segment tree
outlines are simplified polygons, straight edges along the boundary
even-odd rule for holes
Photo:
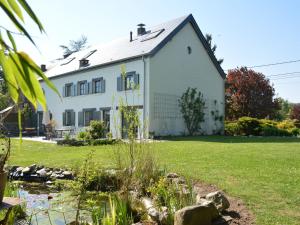
[[[227,77],[225,94],[226,98],[226,118],[230,120],[238,119],[243,116],[246,116],[258,118],[272,118],[279,107],[277,101],[274,100],[275,91],[269,80],[263,74],[247,68],[245,67],[241,67],[233,70],[229,70]]]
[[[291,119],[295,119],[300,121],[300,103],[296,103],[298,104],[294,104],[291,109],[290,116]]]
[[[36,63],[32,60],[28,54],[22,51],[18,51],[14,36],[16,35],[20,35],[26,38],[35,46],[35,42],[27,31],[24,26],[25,22],[24,12],[37,26],[40,32],[44,34],[44,28],[40,21],[29,5],[25,0],[0,0],[0,7],[4,13],[12,23],[14,27],[19,31],[17,32],[12,31],[0,24],[0,69],[3,74],[3,78],[7,86],[11,98],[14,103],[18,105],[20,101],[21,96],[25,96],[30,103],[31,103],[36,109],[39,103],[46,111],[46,99],[38,79],[39,78],[43,79],[47,85],[59,95],[59,93],[55,87],[45,75]],[[21,112],[19,108],[19,126],[21,126]]]
[[[87,37],[83,35],[78,39],[76,40],[71,40],[70,39],[68,47],[67,45],[61,45],[59,46],[63,49],[63,53],[64,57],[65,58],[75,52],[77,52],[84,49],[86,47],[87,41]]]
[[[292,105],[289,101],[284,99],[280,97],[279,97],[274,100],[278,103],[279,109],[275,114],[274,119],[279,120],[277,121],[281,121],[287,119],[289,117],[292,106]]]
[[[216,48],[217,50],[217,46],[216,44],[212,44],[212,35],[210,34],[206,34],[205,37],[208,44],[215,56]],[[223,63],[224,59],[220,58],[222,59],[217,59],[218,63],[221,65]]]
[[[201,122],[203,122],[205,113],[204,114],[205,104],[205,100],[203,99],[203,95],[200,91],[198,92],[196,88],[188,88],[183,94],[179,100],[179,106],[185,123],[189,133],[189,135],[193,135],[200,131],[201,127]]]

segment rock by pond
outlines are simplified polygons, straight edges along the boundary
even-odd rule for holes
[[[51,180],[60,179],[65,179],[70,180],[74,179],[74,176],[72,172],[68,170],[65,170],[58,168],[53,169],[53,168],[44,167],[43,165],[39,165],[33,164],[33,165],[26,167],[13,166],[11,167],[9,172],[9,176],[11,180],[17,180],[33,182],[46,182]]]

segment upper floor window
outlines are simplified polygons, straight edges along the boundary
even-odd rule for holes
[[[121,76],[117,78],[117,89],[118,91],[129,90],[137,89],[139,86],[139,74],[138,74],[135,72],[128,72],[127,74],[126,72],[125,78],[122,74]]]
[[[65,86],[64,92],[64,96],[67,97],[72,96],[72,90],[73,84],[71,83],[67,84]]]
[[[79,81],[77,85],[77,95],[84,95],[88,93],[88,88],[87,81]]]
[[[93,79],[92,83],[92,87],[93,87],[92,93],[104,93],[105,91],[105,80],[102,78],[96,78],[98,79]]]
[[[101,89],[101,81],[100,80],[96,80],[95,83],[95,93],[100,93]]]

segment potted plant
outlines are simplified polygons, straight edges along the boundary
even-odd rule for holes
[[[0,140],[0,204],[2,203],[5,189],[6,185],[8,172],[5,170],[5,166],[10,154],[10,146],[11,148],[10,138],[2,134],[1,133]]]

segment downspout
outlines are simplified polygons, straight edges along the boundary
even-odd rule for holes
[[[146,108],[145,110],[146,106],[146,62],[144,56],[145,55],[142,56],[143,66],[144,80],[143,84],[144,82],[143,87],[144,85],[143,90],[144,93],[143,94],[143,128],[144,132],[146,129],[145,129],[146,113]],[[149,136],[147,135],[145,133],[143,138],[145,139],[145,137]]]

